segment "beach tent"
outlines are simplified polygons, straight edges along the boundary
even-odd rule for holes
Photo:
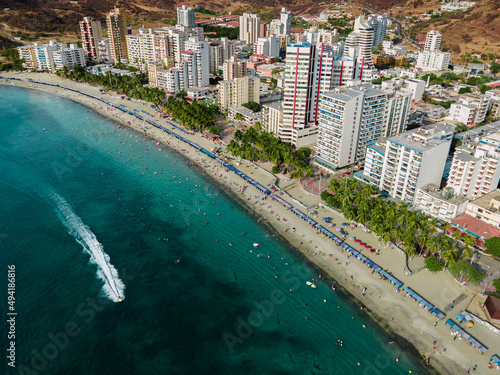
[[[491,357],[490,362],[492,362],[496,363],[497,366],[500,366],[500,357],[496,354]]]

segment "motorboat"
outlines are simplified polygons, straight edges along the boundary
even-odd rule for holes
[[[258,247],[260,245],[257,243],[253,243],[253,244],[254,247]]]

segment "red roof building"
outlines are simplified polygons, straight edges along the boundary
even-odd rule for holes
[[[488,316],[490,320],[493,324],[500,324],[500,298],[492,297],[494,296],[489,295],[486,300],[483,306],[485,309]]]

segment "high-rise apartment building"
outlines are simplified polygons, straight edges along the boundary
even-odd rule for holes
[[[189,8],[184,5],[183,5],[179,8],[177,8],[177,24],[192,28],[195,27],[195,13],[194,8],[189,7]]]
[[[486,119],[486,115],[490,106],[490,97],[483,94],[477,95],[462,95],[459,99],[457,103],[452,103],[450,107],[450,112],[446,119],[453,121],[459,122],[468,126],[473,126],[482,122]]]
[[[193,74],[193,76],[190,75],[189,79],[190,83],[189,87],[204,87],[209,85],[210,74],[209,69],[209,48],[208,43],[204,41],[200,41],[194,37],[190,37],[185,43],[185,48],[186,50],[183,54],[183,60],[187,60],[190,62],[189,65],[191,68],[191,61],[194,57],[192,53],[196,54],[196,69],[189,70],[190,74]],[[186,59],[186,53],[189,56]],[[196,74],[194,73],[196,70]]]
[[[281,10],[280,15],[281,30],[281,34],[279,35],[290,35],[291,31],[291,22],[292,18],[291,11],[288,11],[284,6]]]
[[[374,29],[374,34],[372,46],[373,48],[377,48],[378,45],[383,43],[385,40],[386,31],[387,27],[388,19],[387,15],[368,15],[367,23]]]
[[[151,29],[147,31],[143,28],[139,28],[139,34],[126,35],[128,53],[129,55],[129,64],[144,72],[149,64],[156,64],[170,57],[170,48],[168,35],[164,33],[157,33]]]
[[[239,19],[240,21],[240,40],[248,44],[254,44],[260,36],[260,22],[261,20],[259,16],[255,14],[244,13]]]
[[[24,61],[23,65],[27,68],[41,71],[46,70],[54,72],[63,68],[66,67],[70,69],[77,65],[85,67],[87,64],[87,59],[83,48],[79,48],[76,44],[72,44],[68,47],[65,43],[58,43],[54,40],[50,40],[48,44],[41,44],[35,43],[34,45],[18,47],[18,51],[20,58]]]
[[[467,197],[469,199],[476,199],[496,189],[500,180],[500,169],[499,165],[500,157],[498,150],[500,146],[500,131],[477,139],[480,142],[471,142],[461,147],[457,148],[454,155],[447,183],[447,187],[452,188],[457,196]]]
[[[317,154],[315,163],[332,171],[338,168],[350,165],[364,160],[367,146],[369,142],[382,137],[386,127],[387,93],[381,90],[376,89],[370,84],[347,88],[337,88],[321,95],[318,120],[319,124],[318,139],[316,146]]]
[[[427,33],[425,44],[424,47],[424,51],[428,51],[431,52],[436,51],[440,51],[442,36],[439,31],[433,30],[432,30]]]
[[[346,39],[345,44],[346,54],[349,54],[350,49],[354,48],[359,47],[360,51],[359,54],[369,66],[374,67],[371,55],[373,46],[374,36],[374,30],[365,19],[363,15],[361,15],[355,19],[354,28],[353,32],[349,34]]]
[[[98,59],[99,56],[98,51],[98,44],[102,39],[102,33],[101,22],[92,19],[92,17],[84,17],[82,21],[79,22],[81,34],[82,42],[82,46],[86,55],[90,58],[94,59]]]
[[[267,56],[271,57],[275,57],[275,58],[280,56],[280,39],[274,35],[270,35],[272,36],[258,38],[258,39],[254,46],[254,54]]]
[[[241,61],[235,56],[233,56],[229,59],[223,62],[223,78],[225,81],[246,76],[247,74],[247,61]]]
[[[122,59],[128,59],[128,53],[126,41],[127,30],[126,21],[126,15],[124,10],[120,8],[115,7],[107,16],[107,23],[108,37],[110,40],[110,44],[112,60],[116,63],[121,62]]]
[[[243,77],[225,81],[220,81],[218,84],[219,104],[221,109],[225,109],[252,101],[260,104],[260,80],[258,77],[248,76]]]
[[[446,161],[455,129],[454,125],[441,123],[422,127],[391,137],[372,142],[367,146],[365,165],[363,177],[380,188],[379,190],[398,200],[413,204],[418,189],[429,184],[440,185]]]

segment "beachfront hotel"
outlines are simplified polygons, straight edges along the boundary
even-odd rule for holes
[[[462,196],[471,199],[476,199],[496,189],[500,180],[500,131],[474,140],[461,147],[457,148],[454,155],[448,180],[447,187],[452,188],[457,196]]]
[[[413,204],[416,193],[420,187],[430,184],[440,185],[455,128],[453,124],[437,123],[432,125],[421,127],[392,137],[386,138],[369,143],[366,152],[365,166],[362,177],[369,182],[379,187],[381,191],[398,200]]]
[[[45,44],[40,44],[36,42],[32,45],[18,47],[19,58],[23,60],[23,66],[29,69],[41,71],[47,70],[51,72],[55,72],[65,67],[70,69],[77,65],[85,67],[87,64],[87,59],[83,48],[79,48],[76,44],[72,44],[68,47],[65,43],[57,43],[54,39]]]
[[[387,95],[384,91],[376,89],[373,85],[367,84],[349,88],[340,87],[321,95],[318,119],[319,125],[315,164],[332,172],[338,168],[353,164],[364,160],[366,149],[368,142],[383,137],[386,125]]]
[[[108,38],[110,39],[111,56],[114,63],[118,63],[122,61],[128,59],[128,54],[126,38],[127,32],[126,19],[126,15],[124,9],[119,8],[115,7],[106,17],[107,23]]]

